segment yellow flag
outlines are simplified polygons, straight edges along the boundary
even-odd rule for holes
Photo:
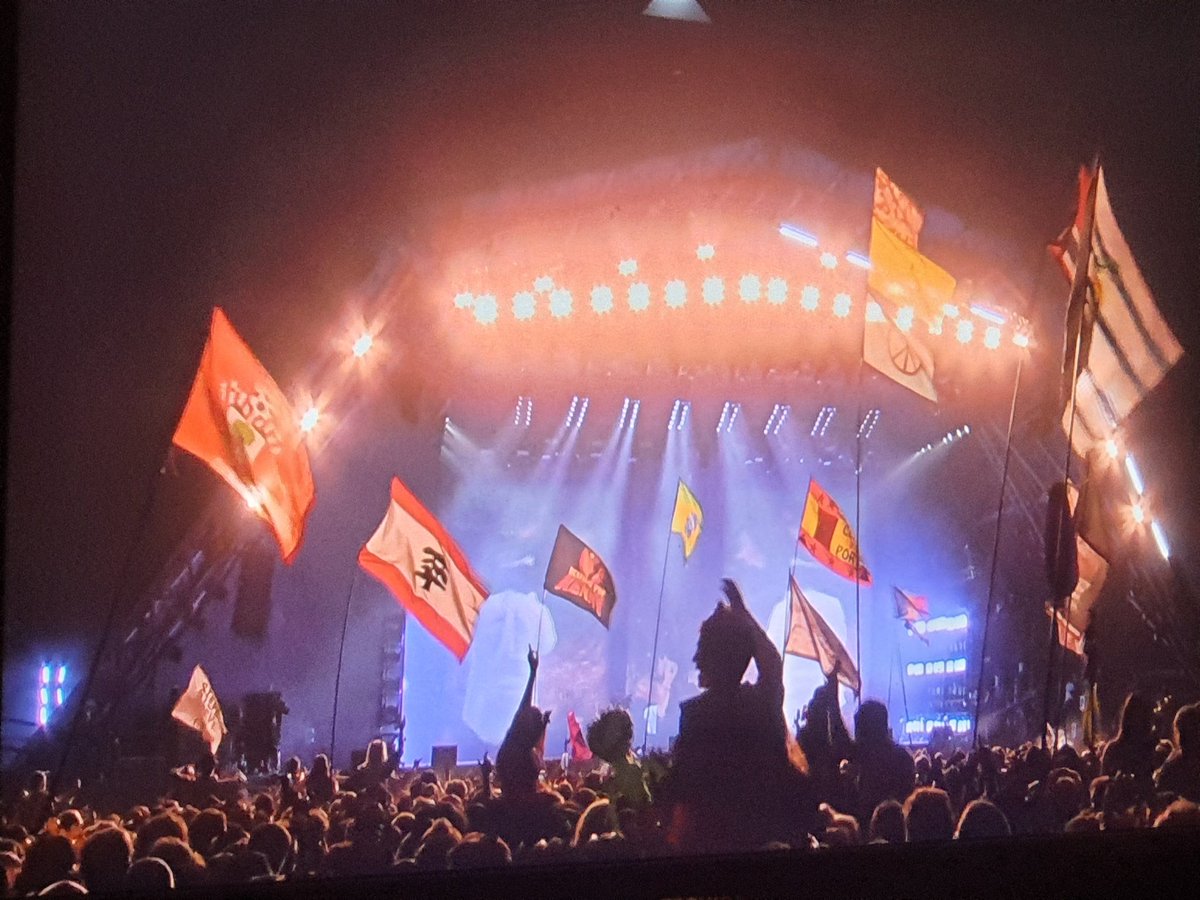
[[[956,281],[954,277],[887,228],[878,218],[872,216],[869,256],[872,266],[868,278],[868,285],[872,292],[883,301],[901,308],[910,306],[918,318],[928,321],[942,315],[942,306],[952,302]]]
[[[695,496],[681,479],[678,484],[677,495],[672,520],[671,531],[680,535],[682,539],[685,561],[689,558],[694,549],[701,531],[703,515],[701,507]]]

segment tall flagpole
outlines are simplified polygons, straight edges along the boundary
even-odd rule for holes
[[[352,595],[358,579],[359,566],[355,565],[351,581],[347,592],[335,683],[333,714],[331,729],[330,758],[331,767],[336,768],[336,743],[338,708],[340,689],[340,685]]]
[[[856,702],[861,706],[862,667],[861,662],[861,581],[862,559],[862,540],[860,518],[862,461],[861,457],[863,429],[862,424],[862,375],[864,362],[860,354],[857,376],[857,406],[856,421],[860,422],[856,438],[855,509],[854,539],[855,543],[855,573],[856,651],[855,663],[860,679],[859,690],[856,694]],[[866,320],[864,311],[864,342]]]
[[[1075,331],[1069,410],[1069,419],[1064,466],[1064,491],[1069,480],[1077,406],[1077,390],[1082,344],[1083,321],[1088,302],[1086,296],[1088,273],[1093,250],[1093,235],[1096,197],[1099,177],[1099,153],[1093,160],[1092,177],[1083,226],[1076,255],[1075,268],[1068,305],[1068,323],[1070,319],[1071,304],[1081,295],[1083,305],[1079,314],[1079,324]],[[1061,599],[1054,595],[1049,635],[1047,669],[1044,689],[1041,746],[1045,750],[1047,741],[1047,729],[1051,724],[1051,688],[1053,684],[1055,653],[1057,642],[1057,614]],[[1059,512],[1055,525],[1054,554],[1053,564],[1055,575],[1061,557],[1062,521]]]
[[[1021,351],[1018,358],[1007,427],[1005,449],[997,508],[997,518],[993,545],[979,667],[979,672],[972,725],[972,744],[976,745],[978,738],[979,717],[984,687],[986,659],[996,577],[998,566],[998,557],[1007,483],[1016,410],[1025,352]]]
[[[665,580],[670,551],[672,530],[669,529],[664,555],[653,644],[651,669],[648,690],[646,715],[643,724],[643,741],[640,754],[645,755],[648,740],[649,710],[653,700],[653,691],[657,665],[657,655],[663,598],[665,591]]]

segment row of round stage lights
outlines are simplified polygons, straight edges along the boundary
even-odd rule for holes
[[[575,297],[567,287],[556,285],[552,276],[542,275],[533,281],[531,290],[516,291],[511,300],[513,319],[527,322],[536,316],[539,296],[546,297],[549,312],[554,319],[568,318],[574,313]],[[747,272],[738,280],[738,295],[744,303],[754,303],[764,298],[770,305],[781,306],[788,301],[789,287],[787,280],[779,276],[771,277],[765,284],[759,275]],[[475,320],[484,325],[494,324],[500,317],[499,302],[495,294],[461,291],[452,298],[457,309],[472,309]],[[944,319],[956,320],[955,337],[962,344],[971,343],[976,332],[975,321],[961,316],[958,305],[945,304],[941,315],[928,323],[930,335],[942,335]],[[986,349],[999,349],[1007,316],[980,304],[971,304],[970,311],[990,323],[983,331],[983,342]],[[846,251],[841,258],[825,249],[819,256],[819,265],[829,270],[836,269],[841,260],[861,269],[870,270],[872,263],[867,255],[854,251]],[[645,281],[631,281],[626,288],[626,302],[631,311],[641,313],[651,306],[651,288]],[[609,284],[596,284],[590,291],[590,303],[595,314],[604,315],[612,312],[616,304],[616,293]],[[726,298],[726,280],[719,276],[710,274],[701,283],[701,298],[708,306],[720,306]],[[687,282],[677,278],[667,282],[662,292],[667,308],[678,309],[686,305],[688,298]],[[819,240],[810,233],[787,223],[778,226],[780,234],[812,249],[820,249]],[[814,313],[820,307],[821,293],[817,285],[807,284],[800,290],[799,301],[801,308]],[[843,290],[832,297],[831,309],[834,316],[843,319],[850,316],[853,306],[852,296]],[[900,306],[893,320],[902,332],[911,331],[917,315],[912,306]],[[616,265],[619,275],[631,280],[638,274],[637,258],[625,258]],[[695,251],[698,259],[709,262],[717,252],[713,244],[700,244]],[[1018,347],[1029,346],[1029,334],[1022,325],[1015,330],[1011,341]],[[871,300],[868,306],[868,318],[881,319],[884,314],[880,305]]]
[[[971,430],[969,425],[964,425],[954,430],[947,432],[936,445],[932,442],[925,445],[917,452],[918,456],[925,454],[932,451],[938,446],[948,446],[970,435]]]

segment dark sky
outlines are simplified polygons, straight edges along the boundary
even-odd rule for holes
[[[1200,349],[1198,246],[1197,14],[1184,4],[1015,9],[854,5],[709,1],[712,26],[651,20],[636,2],[261,2],[27,3],[20,12],[5,592],[6,647],[15,652],[93,634],[194,373],[212,306],[220,303],[277,379],[286,384],[328,338],[349,297],[407,226],[413,209],[459,194],[625,163],[645,156],[755,137],[805,144],[863,172],[881,164],[911,194],[1015,240],[1032,266],[1072,211],[1075,167],[1100,149],[1127,239],[1188,354]],[[1200,431],[1191,354],[1132,422],[1149,480],[1166,487],[1163,517],[1180,551],[1197,537],[1196,492],[1189,466]],[[142,557],[147,571],[186,525],[194,496],[175,486],[161,496]]]

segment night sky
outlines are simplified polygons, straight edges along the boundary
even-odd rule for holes
[[[1187,356],[1130,424],[1144,473],[1168,501],[1160,515],[1186,568],[1200,528],[1192,462],[1200,429],[1196,392],[1200,132],[1193,104],[1200,93],[1197,13],[1181,4],[992,10],[986,19],[948,5],[919,16],[911,6],[707,2],[711,26],[648,19],[633,2],[258,3],[28,3],[20,11],[5,581],[5,649],[14,655],[92,638],[193,378],[212,306],[219,304],[284,387],[328,342],[350,296],[412,223],[410,211],[448,197],[628,163],[648,156],[757,137],[806,145],[862,172],[881,164],[910,194],[1014,240],[1033,269],[1073,210],[1076,167],[1100,150],[1121,225]],[[147,578],[188,524],[209,485],[162,486],[134,576]]]

